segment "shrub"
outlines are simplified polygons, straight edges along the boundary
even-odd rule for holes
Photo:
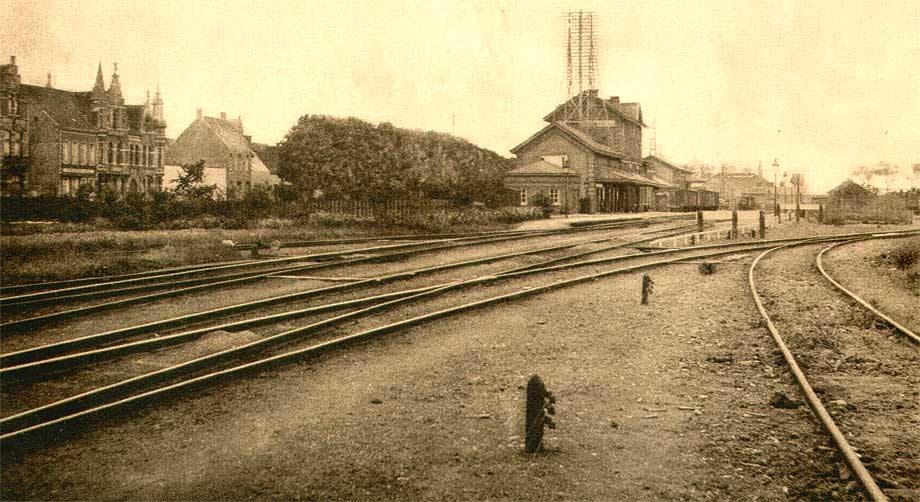
[[[892,264],[900,270],[908,270],[915,264],[920,263],[920,239],[912,239],[897,246],[892,250],[882,254],[880,257],[883,261]]]
[[[308,223],[314,225],[328,227],[340,227],[350,225],[366,225],[374,222],[374,218],[370,217],[361,217],[349,214],[320,211],[310,214],[307,218]]]

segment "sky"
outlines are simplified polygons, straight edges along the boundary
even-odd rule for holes
[[[241,116],[246,131],[256,142],[276,144],[303,114],[346,115],[408,128],[449,132],[504,155],[543,126],[542,117],[566,99],[564,13],[573,10],[595,11],[598,22],[599,93],[643,105],[645,154],[654,132],[661,155],[678,164],[694,161],[756,169],[762,161],[766,178],[772,178],[774,158],[779,160],[779,173],[802,172],[815,193],[829,189],[847,178],[851,168],[886,161],[908,170],[920,157],[920,1],[777,0],[659,1],[390,1],[228,0],[222,1],[0,0],[0,47],[4,60],[15,54],[24,83],[43,85],[50,71],[55,88],[90,90],[100,61],[108,83],[116,61],[126,102],[143,103],[146,91],[162,90],[169,137],[179,136],[201,107],[207,115]],[[907,178],[893,181],[894,186],[909,185]]]

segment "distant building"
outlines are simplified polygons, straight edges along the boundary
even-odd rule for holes
[[[857,205],[861,205],[876,197],[875,194],[866,188],[848,179],[832,189],[828,191],[827,196],[829,201],[838,203],[845,202],[851,203]]]
[[[722,205],[732,208],[742,205],[750,205],[757,208],[767,208],[772,207],[773,195],[773,184],[758,174],[747,172],[724,172],[711,177],[702,184],[704,189],[719,192]]]
[[[157,191],[162,183],[166,123],[163,117],[163,103],[158,90],[152,102],[148,92],[147,101],[142,105],[126,105],[121,92],[117,66],[107,90],[100,65],[97,70],[95,83],[91,91],[69,91],[52,88],[50,76],[45,87],[21,83],[15,56],[11,56],[9,64],[0,65],[0,148],[2,155],[0,174],[3,195],[64,195],[76,193],[80,187],[96,191],[106,187],[118,193]]]
[[[560,105],[544,118],[548,125],[511,150],[517,157],[516,166],[505,175],[504,187],[519,191],[521,204],[525,206],[535,193],[545,193],[560,210],[591,212],[637,212],[651,209],[654,204],[654,189],[667,186],[643,175],[641,149],[643,121],[639,103],[621,103],[617,96],[606,100],[597,97],[597,90],[587,90]]]
[[[172,187],[181,172],[181,166],[204,160],[206,172],[205,183],[214,184],[229,198],[239,197],[256,185],[273,186],[280,182],[279,178],[271,173],[253,149],[250,136],[244,134],[241,118],[227,119],[226,114],[222,112],[219,118],[204,116],[202,110],[198,109],[196,118],[169,147],[166,153],[167,165],[166,188]]]
[[[657,211],[669,211],[676,207],[675,190],[686,190],[690,188],[690,177],[693,171],[675,165],[657,156],[649,155],[643,159],[644,174],[652,180],[663,185],[654,191],[655,200],[653,209]]]

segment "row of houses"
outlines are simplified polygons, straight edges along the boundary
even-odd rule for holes
[[[207,167],[207,182],[214,183],[229,197],[236,196],[259,184],[273,185],[279,182],[255,153],[251,138],[244,133],[241,119],[206,117],[200,111],[190,126],[174,141],[167,138],[165,132],[167,125],[163,115],[163,100],[158,89],[152,100],[148,91],[144,104],[127,104],[122,94],[119,75],[116,64],[107,87],[100,63],[93,87],[87,91],[72,91],[53,88],[50,75],[44,86],[22,83],[15,55],[11,56],[8,64],[0,65],[0,194],[8,196],[70,195],[82,190],[94,191],[111,190],[119,194],[155,192],[169,187],[179,175],[181,165],[204,159]]]

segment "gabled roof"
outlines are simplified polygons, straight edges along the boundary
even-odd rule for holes
[[[200,120],[207,126],[224,145],[232,151],[238,153],[249,153],[251,150],[249,146],[249,142],[244,136],[241,122],[237,119],[228,120],[214,117],[203,116]]]
[[[590,100],[592,108],[603,108],[627,121],[634,123],[643,127],[648,127],[642,122],[641,105],[638,103],[619,103],[617,98],[612,98],[615,100],[606,100],[602,99],[597,96],[597,90],[584,90],[582,100]],[[543,121],[552,122],[559,119],[555,118],[564,110],[566,106],[577,106],[579,96],[574,96],[554,109],[554,110],[544,117]]]
[[[530,175],[577,176],[577,173],[563,168],[541,159],[529,162],[510,170],[505,173],[507,175]]]
[[[91,92],[76,92],[25,84],[19,86],[21,99],[31,106],[44,111],[61,127],[79,129],[95,129],[92,116]]]
[[[670,162],[659,157],[653,155],[649,155],[643,159],[647,161],[649,160],[653,160],[665,165],[670,168],[674,170],[689,174],[693,173],[691,170],[677,166]]]
[[[761,176],[755,173],[735,172],[728,172],[724,173],[724,177],[727,179],[750,180],[765,184],[769,184],[772,185],[772,183]],[[708,179],[707,182],[717,179],[723,176],[723,173],[717,173]]]
[[[657,188],[678,188],[677,185],[672,184],[665,180],[653,175],[651,175],[646,177],[657,184],[662,185]]]
[[[532,142],[545,133],[554,128],[559,130],[572,139],[593,151],[596,154],[618,159],[622,159],[623,155],[612,150],[608,147],[595,141],[586,134],[562,122],[552,122],[523,142],[510,150],[512,153],[516,153],[528,144]]]

